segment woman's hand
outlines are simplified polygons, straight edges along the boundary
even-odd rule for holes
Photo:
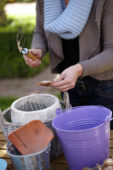
[[[31,67],[36,67],[40,65],[41,63],[42,54],[42,50],[40,49],[30,49],[29,52],[31,52],[35,57],[36,55],[37,60],[34,61],[26,56],[27,55],[23,55],[23,57],[27,65],[29,65]]]
[[[74,65],[68,68],[63,71],[58,79],[52,83],[51,84],[50,86],[55,88],[63,92],[67,91],[75,87],[76,82],[78,78],[82,75],[83,69],[81,64],[77,64],[75,65]]]

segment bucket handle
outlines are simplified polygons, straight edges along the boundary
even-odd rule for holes
[[[60,101],[60,103],[64,105],[67,111],[69,108],[69,111],[72,107],[70,103],[69,97],[69,93],[68,92],[64,92],[63,95],[63,101]],[[63,110],[61,108],[57,108],[56,111],[56,116],[58,116],[63,113]]]
[[[3,122],[2,117],[2,110],[0,108],[0,124]]]
[[[110,121],[112,121],[113,119],[113,118],[112,118],[108,116],[107,116],[105,120],[105,122]]]
[[[63,101],[66,107],[66,109],[71,108],[72,108],[71,103],[70,105],[69,93],[68,92],[64,92],[63,97]]]

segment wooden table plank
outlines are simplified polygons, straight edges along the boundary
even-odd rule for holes
[[[110,148],[113,148],[113,140],[110,140]]]
[[[66,161],[64,155],[63,154],[57,159],[59,160],[55,159],[57,160],[53,160],[50,162],[55,164],[58,163],[62,164],[66,164]]]
[[[51,170],[69,170],[68,166],[65,164],[51,164],[50,168],[51,166]]]
[[[112,139],[113,141],[113,130],[111,130],[110,133],[110,139]]]
[[[0,141],[5,141],[5,136],[4,138],[3,134],[0,134]]]
[[[5,159],[10,166],[12,164],[12,160],[9,158],[5,158]]]
[[[111,149],[110,150],[110,157],[112,157],[113,159],[113,148]]]
[[[0,133],[2,133],[1,126],[0,127]]]
[[[3,159],[10,158],[7,153],[6,150],[5,148],[5,150],[1,149],[0,150],[0,158],[5,158]]]
[[[6,146],[7,142],[5,141],[0,141],[0,149],[6,149]]]

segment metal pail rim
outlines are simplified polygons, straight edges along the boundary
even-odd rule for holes
[[[39,151],[40,152],[31,153],[33,154],[23,155],[16,155],[9,152],[11,151],[8,151],[8,143],[7,146],[7,151],[8,155],[10,155],[12,157],[27,158],[25,157],[35,156],[40,154],[47,150],[47,149],[51,147],[51,143],[49,143],[49,145],[45,148]]]

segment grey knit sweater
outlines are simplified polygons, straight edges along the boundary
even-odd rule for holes
[[[87,76],[91,76],[97,79],[102,80],[108,80],[113,79],[113,0],[94,0],[91,12],[87,22],[82,32],[79,37],[80,63],[83,67],[83,77]],[[62,43],[60,37],[57,35],[49,32],[45,32],[44,29],[44,0],[37,0],[37,6],[36,10],[37,14],[37,18],[36,29],[35,28],[32,44],[32,48],[38,48],[42,49],[43,53],[43,57],[48,50],[50,54],[50,59],[51,71],[55,74],[58,70],[58,64],[64,59],[62,47]]]

